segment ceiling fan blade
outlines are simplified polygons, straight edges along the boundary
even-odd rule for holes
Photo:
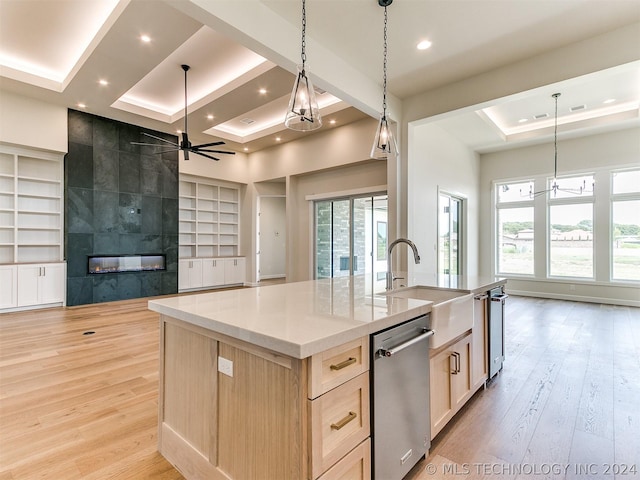
[[[216,161],[219,161],[219,159],[217,158],[206,154],[198,151],[192,150],[193,153]],[[185,160],[187,159],[186,154],[187,153],[185,150]]]
[[[194,153],[204,152],[213,153],[226,154],[235,155],[236,152],[229,151],[213,150],[207,149],[191,148]]]
[[[155,147],[162,146],[164,146],[157,143],[148,143],[134,142],[130,142],[131,145],[146,146]]]
[[[174,142],[149,134],[145,132],[142,132],[142,134],[150,137],[164,142],[176,146],[178,145]]]
[[[193,146],[193,148],[200,148],[205,147],[216,146],[225,144],[225,142],[223,141],[220,141],[216,142],[209,143],[203,144],[201,144]]]

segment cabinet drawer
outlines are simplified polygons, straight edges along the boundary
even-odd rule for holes
[[[369,480],[371,477],[371,443],[369,438],[355,448],[337,463],[321,476],[318,480]]]
[[[367,371],[314,400],[309,400],[310,424],[310,432],[311,466],[312,478],[316,478],[369,436],[370,428],[369,405],[369,376]]]
[[[310,399],[316,398],[343,383],[369,370],[369,337],[363,337],[356,340],[333,348],[312,356],[308,364],[308,374],[309,382],[308,395]]]

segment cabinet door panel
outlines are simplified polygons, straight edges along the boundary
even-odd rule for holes
[[[0,308],[11,308],[17,306],[17,298],[16,291],[17,285],[16,266],[0,266],[0,284],[3,286],[0,290]]]
[[[39,303],[38,292],[38,281],[41,270],[41,266],[37,265],[19,265],[17,275],[17,292],[18,306],[27,306],[36,305]]]
[[[223,261],[219,259],[202,259],[202,287],[208,287],[219,286],[225,284],[225,274]]]
[[[453,407],[456,411],[466,400],[466,398],[471,390],[471,360],[472,356],[471,339],[470,335],[455,344],[452,348],[457,356],[457,373],[452,376],[452,397]]]
[[[39,278],[38,290],[39,296],[39,303],[43,304],[64,302],[65,292],[65,269],[63,264],[51,264],[49,265],[43,265],[41,275]]]
[[[452,353],[450,349],[446,349],[430,359],[430,395],[431,437],[433,438],[447,422],[452,410],[451,387],[451,371],[452,373],[451,363]]]
[[[178,267],[178,286],[179,290],[189,289],[202,287],[202,259],[191,259],[189,260],[180,260]]]
[[[244,283],[245,275],[245,258],[229,258],[224,260],[225,270],[225,281],[224,283],[229,285],[236,284]]]
[[[474,301],[474,322],[472,332],[473,338],[472,381],[473,387],[478,387],[488,379],[488,366],[486,354],[487,350],[487,315],[486,317],[487,299],[483,296],[478,296]]]

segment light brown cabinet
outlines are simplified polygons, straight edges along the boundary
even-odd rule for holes
[[[485,385],[488,378],[488,362],[487,358],[488,338],[488,294],[479,294],[474,297],[473,311],[474,319],[472,329],[443,346],[432,351],[430,355],[430,396],[431,438],[433,439],[478,389]]]
[[[311,480],[345,478],[357,480],[370,479],[371,465],[370,443],[368,338],[364,338],[302,360],[293,358],[163,315],[161,319],[161,352],[159,418],[159,451],[188,479],[235,479],[290,478]]]
[[[488,378],[488,361],[487,357],[488,341],[488,294],[482,294],[474,296],[473,312],[474,316],[474,320],[472,332],[473,336],[472,382],[474,391],[485,384]]]
[[[430,390],[431,438],[433,439],[470,397],[473,393],[472,384],[472,360],[473,356],[472,333],[466,333],[449,344],[432,352],[430,359]]]

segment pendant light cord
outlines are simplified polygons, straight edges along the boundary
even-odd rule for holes
[[[560,94],[557,93],[552,95],[555,99],[555,112],[554,135],[554,181],[558,180],[557,179],[557,160],[558,156],[557,141],[557,136],[558,114],[558,98]]]
[[[185,99],[184,118],[184,132],[188,132],[187,125],[187,113],[188,115],[187,108],[187,76],[188,66],[186,69],[183,65],[184,73],[184,78],[185,90],[184,88],[185,93],[184,95]]]
[[[387,105],[386,103],[387,81],[387,27],[388,19],[387,10],[387,6],[384,6],[384,33],[383,37],[384,41],[383,52],[383,116],[386,117],[386,109]]]
[[[302,0],[302,27],[301,50],[302,70],[303,74],[306,61],[306,4],[305,0]]]

